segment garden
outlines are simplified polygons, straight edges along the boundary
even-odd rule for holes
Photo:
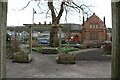
[[[49,44],[41,44],[38,42],[36,41],[38,40],[32,40],[32,51],[35,51],[39,53],[46,54],[58,54],[58,58],[57,56],[56,61],[59,63],[67,64],[70,63],[75,63],[75,55],[73,54],[67,53],[73,51],[77,51],[81,49],[92,48],[99,48],[102,46],[95,44],[89,44],[86,46],[85,46],[81,44],[72,44],[69,42],[65,43],[67,44],[62,44],[61,43],[62,47],[50,47]],[[10,35],[7,34],[7,58],[12,59],[13,62],[28,62],[32,61],[32,58],[30,52],[26,52],[26,51],[21,49],[20,47],[20,43],[16,38],[12,40],[10,39]],[[105,47],[104,46],[103,50],[106,54],[106,51],[109,51],[109,55],[111,53],[110,50],[110,48],[108,48],[109,46],[107,45],[108,47]],[[27,50],[29,49],[27,48],[26,48]],[[27,44],[29,43],[28,41]]]
[[[35,47],[31,49],[34,51],[35,51],[45,54],[58,54],[57,58],[56,59],[57,63],[62,64],[75,64],[75,55],[73,54],[67,53],[71,51],[75,51],[79,50],[79,48],[71,47],[64,47],[58,48],[60,47]]]

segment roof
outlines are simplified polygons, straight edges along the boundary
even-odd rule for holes
[[[94,22],[99,21],[103,23],[104,23],[94,12],[93,15],[88,18],[87,19],[85,22],[85,23],[89,21],[91,21],[92,18],[95,17],[97,19],[93,20],[92,21]]]
[[[78,31],[82,30],[82,25],[78,24],[71,24],[70,27],[70,31]]]

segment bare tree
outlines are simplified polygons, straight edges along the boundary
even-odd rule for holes
[[[88,16],[91,10],[90,11],[90,6],[88,6],[84,4],[78,5],[77,3],[67,0],[68,1],[64,0],[61,0],[61,2],[58,0],[59,2],[59,8],[57,8],[59,9],[55,8],[54,2],[55,4],[56,0],[52,1],[54,0],[45,0],[47,1],[48,9],[49,10],[45,10],[40,13],[40,14],[44,13],[45,15],[44,11],[46,11],[46,18],[48,14],[50,11],[50,13],[52,20],[52,24],[59,24],[59,23],[64,11],[65,11],[65,19],[67,22],[67,16],[69,12],[70,14],[70,10],[74,10],[79,13],[81,13],[87,16]],[[58,27],[54,27],[51,29],[50,36],[50,46],[55,47],[59,46],[58,41],[59,41],[58,38],[58,34],[57,36],[59,29]],[[42,5],[40,1],[38,0],[32,0],[28,2],[26,6],[21,9],[22,10],[24,10],[28,5],[29,7],[29,4],[33,1],[37,1],[38,2],[37,5],[40,9],[42,8],[41,5]]]

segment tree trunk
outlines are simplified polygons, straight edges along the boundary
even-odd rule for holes
[[[52,24],[59,24],[59,22],[64,10],[64,6],[65,2],[62,2],[60,8],[59,14],[56,16],[54,9],[53,2],[48,2],[48,6],[51,12],[52,20]],[[53,26],[50,32],[50,46],[53,47],[58,47],[59,45],[59,43],[58,32],[60,28],[55,26],[54,28]]]
[[[50,32],[50,46],[53,47],[58,47],[59,45],[58,33],[59,29],[58,27],[53,27]]]
[[[112,33],[112,60],[111,73],[111,77],[114,78],[120,78],[120,2],[112,2],[112,24],[113,28]]]
[[[7,16],[7,2],[4,2],[0,1],[0,61],[1,59],[0,64],[0,79],[6,78],[6,30]]]

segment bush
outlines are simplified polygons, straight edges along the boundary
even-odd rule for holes
[[[112,49],[111,44],[105,44],[102,48],[105,54],[111,54],[111,47]]]
[[[7,58],[11,59],[13,54],[13,53],[21,51],[21,48],[19,46],[19,41],[15,40],[11,40],[13,41],[7,42],[6,50],[7,56]]]
[[[94,48],[95,45],[91,44],[87,44],[87,48]]]
[[[101,48],[101,45],[95,45],[94,48]]]
[[[87,47],[86,46],[82,46],[82,47],[79,48],[81,49],[86,49]]]

